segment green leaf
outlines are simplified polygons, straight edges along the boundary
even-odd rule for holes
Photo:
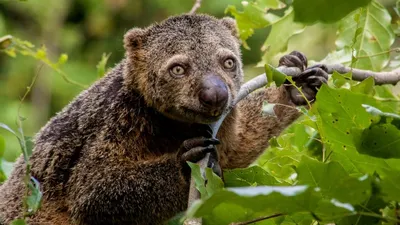
[[[353,204],[359,204],[368,199],[371,193],[371,182],[368,176],[359,179],[349,176],[343,167],[337,162],[322,163],[307,157],[303,157],[296,170],[298,174],[298,184],[308,185],[312,187],[316,187],[320,189],[322,196],[329,199],[336,199],[342,202],[347,202]]]
[[[8,131],[18,137],[19,137],[15,131],[13,130],[8,126],[6,124],[0,123],[0,127]]]
[[[243,42],[245,48],[249,49],[248,45],[246,44],[246,40],[253,35],[255,29],[263,28],[270,25],[270,20],[265,16],[266,10],[264,7],[267,1],[261,1],[265,4],[260,5],[256,2],[252,2],[242,1],[243,11],[238,11],[234,5],[230,5],[226,8],[225,13],[229,13],[235,17],[239,30],[239,34],[240,38]]]
[[[196,189],[200,192],[201,198],[205,198],[207,195],[207,190],[206,190],[204,178],[202,177],[202,173],[198,164],[190,162],[187,162],[189,166],[191,169],[191,177],[194,179],[195,183]]]
[[[36,54],[36,58],[42,60],[46,60],[47,58],[47,51],[45,47],[43,45],[43,47],[37,50]]]
[[[338,201],[323,200],[318,190],[304,186],[259,186],[257,187],[250,187],[230,188],[219,192],[204,200],[195,208],[189,208],[188,213],[189,217],[202,217],[205,224],[217,224],[222,225],[229,224],[233,222],[247,221],[253,219],[278,213],[291,214],[296,213],[313,214],[322,219],[326,219],[334,216],[352,213],[352,208],[343,203],[338,205]]]
[[[207,181],[205,181],[202,174],[203,172],[198,164],[194,163],[188,162],[189,167],[190,166],[191,170],[191,174],[192,178],[194,178],[196,187],[199,191],[201,195],[201,199],[206,198],[218,191],[222,189],[224,186],[224,184],[220,177],[213,173],[211,168],[205,168],[204,173]]]
[[[222,180],[219,176],[214,173],[213,173],[212,169],[207,167],[206,169],[205,167],[205,173],[207,181],[206,184],[206,188],[207,194],[208,196],[212,195],[216,192],[221,190],[224,186],[224,184]]]
[[[272,82],[275,82],[276,86],[278,87],[283,84],[287,77],[286,75],[282,73],[274,67],[272,65],[266,64],[265,65],[265,70],[268,82],[267,85],[268,88],[270,86]]]
[[[328,54],[320,63],[325,64],[348,64],[350,61],[351,63],[352,55],[352,51],[350,47],[348,46],[346,46],[342,48]]]
[[[384,112],[383,112],[377,108],[369,105],[363,104],[362,105],[368,113],[369,113],[374,116],[381,116],[379,117],[394,119],[392,120],[399,121],[400,119],[400,115],[394,113]]]
[[[395,201],[400,202],[400,182],[399,184],[400,178],[400,171],[392,170],[391,171],[387,171],[387,172],[383,177],[380,183],[381,190],[383,197],[386,201]]]
[[[317,95],[317,101],[312,110],[317,110],[319,115],[317,118],[317,122],[322,141],[333,149],[345,149],[350,150],[355,148],[353,140],[359,137],[361,132],[359,129],[363,129],[369,126],[371,117],[361,106],[362,103],[370,102],[376,104],[374,100],[369,96],[351,92],[351,91],[344,89],[332,89],[325,85],[323,85]]]
[[[103,53],[101,60],[99,62],[96,67],[97,69],[97,74],[98,78],[100,78],[104,76],[106,72],[106,65],[108,60],[111,55],[111,53],[107,54]]]
[[[359,7],[362,7],[368,4],[372,0],[355,0],[351,1],[347,0],[322,0],[318,1],[310,0],[293,0],[293,6],[295,13],[295,21],[309,24],[314,23],[318,21],[326,23],[332,23],[337,21],[341,19],[348,14]]]
[[[393,107],[398,110],[400,101],[380,102],[371,96],[359,93],[356,93],[346,89],[336,89],[330,88],[326,85],[323,85],[317,95],[317,101],[313,107],[313,111],[318,113],[317,122],[319,131],[323,142],[328,146],[332,147],[332,149],[355,150],[355,145],[354,141],[360,138],[362,131],[370,126],[374,118],[370,113],[366,112],[362,105],[365,104],[376,106],[389,110]]]
[[[243,168],[228,170],[224,170],[224,178],[225,186],[228,187],[241,187],[247,186],[270,185],[283,185],[280,183],[272,176],[266,171],[260,167],[258,166],[254,166],[247,168]]]
[[[24,219],[15,219],[17,220],[13,220],[10,224],[11,225],[27,225],[27,224]]]
[[[8,177],[10,176],[13,169],[13,163],[3,160],[2,160],[0,164],[1,164],[1,168],[3,171],[5,176]]]
[[[58,60],[57,65],[59,66],[65,64],[68,60],[68,55],[66,54],[61,54]]]
[[[253,3],[255,4],[266,10],[269,9],[279,9],[284,7],[285,6],[281,1],[277,0],[258,0]]]
[[[5,173],[2,167],[2,161],[3,161],[2,159],[4,154],[5,148],[5,141],[3,137],[1,135],[0,138],[0,183],[4,182],[6,179],[7,178]]]
[[[321,135],[321,139],[326,149],[333,152],[330,156],[330,160],[339,161],[348,173],[360,176],[364,175],[365,173],[372,174],[376,171],[382,172],[387,169],[400,169],[400,161],[395,159],[385,160],[361,154],[355,149],[361,137],[363,130],[368,128],[377,118],[365,111],[361,104],[368,104],[389,112],[398,110],[399,105],[399,101],[379,101],[370,96],[352,92],[346,89],[331,89],[327,85],[323,85],[317,95],[317,100],[312,109],[317,116],[317,121],[318,131]]]
[[[374,0],[363,10],[358,10],[347,16],[347,17],[340,21],[338,31],[339,34],[336,43],[339,50],[350,46],[355,50],[355,55],[357,58],[353,65],[355,68],[366,69],[377,71],[381,71],[389,62],[389,52],[385,53],[384,52],[388,51],[393,43],[395,38],[394,33],[391,27],[391,18],[389,13],[381,4]],[[360,14],[359,23],[354,20],[354,16],[358,13]],[[346,1],[347,2],[359,2],[357,1]],[[359,35],[354,34],[358,31]]]
[[[7,49],[12,43],[12,36],[10,35],[5,35],[7,36],[0,37],[0,50]]]
[[[271,61],[271,59],[277,55],[278,53],[286,51],[288,44],[289,40],[293,35],[301,33],[304,29],[305,26],[302,24],[293,22],[294,13],[291,7],[284,13],[286,14],[271,26],[271,30],[269,34],[262,47],[264,53],[261,64],[263,65]]]
[[[373,124],[369,129],[365,129],[360,139],[360,145],[357,149],[360,153],[382,158],[400,158],[400,130],[395,127],[394,125],[390,124]]]
[[[400,116],[396,114],[392,113],[384,112],[372,106],[363,104],[363,106],[369,114],[377,118],[373,118],[379,124],[372,124],[368,129],[364,129],[361,138],[357,142],[357,149],[360,153],[382,158],[400,158]]]
[[[375,85],[374,78],[372,77],[368,77],[368,78],[359,83],[355,85],[351,86],[351,91],[360,93],[368,95],[373,95],[375,91],[374,90],[374,83]]]
[[[31,177],[31,181],[28,183],[28,187],[30,191],[30,195],[26,197],[26,203],[28,207],[28,210],[27,210],[30,215],[32,215],[39,209],[41,205],[42,193],[40,189],[40,185],[38,181],[35,178]]]

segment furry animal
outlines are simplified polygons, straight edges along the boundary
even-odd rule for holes
[[[264,117],[261,113],[261,104],[265,101],[287,105],[304,104],[296,90],[290,87],[269,88],[252,94],[242,101],[226,118],[218,135],[218,140],[210,138],[209,124],[218,120],[223,111],[231,105],[243,81],[240,47],[235,21],[229,18],[218,19],[205,15],[180,15],[143,29],[133,28],[124,35],[125,58],[103,78],[84,91],[44,126],[36,136],[33,154],[31,158],[32,174],[41,184],[43,192],[42,208],[28,220],[30,224],[85,225],[115,224],[146,225],[161,224],[178,213],[186,209],[190,177],[190,169],[185,161],[196,161],[210,151],[210,147],[216,144],[222,169],[246,167],[268,146],[268,140],[279,133],[299,116],[297,110],[277,105],[274,109],[277,117]],[[22,199],[25,189],[22,179],[25,172],[25,166],[22,156],[16,163],[11,176],[0,188],[0,217],[5,224],[22,216]],[[319,86],[327,79],[321,68],[312,68],[294,80],[307,91],[307,97],[312,101]],[[295,52],[281,59],[280,65],[296,66],[304,70],[308,62],[302,54]]]

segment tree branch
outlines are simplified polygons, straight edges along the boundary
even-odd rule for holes
[[[396,84],[400,79],[400,68],[390,72],[375,72],[367,70],[355,69],[338,64],[334,64],[332,65],[327,65],[328,73],[331,74],[335,71],[341,74],[352,72],[352,79],[358,81],[362,81],[370,77],[374,77],[375,83],[379,85],[382,84]],[[211,125],[212,131],[212,136],[216,137],[217,133],[225,118],[235,106],[237,103],[246,97],[251,93],[256,90],[263,87],[268,83],[267,78],[265,73],[257,76],[242,85],[236,98],[233,105],[224,112],[220,119]],[[190,207],[194,201],[200,198],[200,195],[194,184],[194,180],[192,177],[189,192],[188,207]],[[301,69],[294,67],[290,67],[282,66],[277,68],[278,71],[289,76],[297,76],[301,73]],[[201,218],[192,218],[185,221],[184,225],[201,225],[202,223]],[[197,162],[201,169],[205,169],[207,167],[210,154],[208,153],[205,158]],[[243,224],[244,223],[236,223],[236,225]]]
[[[192,8],[188,14],[195,14],[195,13],[201,6],[201,0],[195,0],[195,3]]]
[[[393,85],[400,81],[400,68],[397,69],[389,72],[375,72],[367,70],[356,69],[344,66],[340,64],[334,64],[332,65],[327,65],[328,69],[328,73],[331,74],[335,71],[341,74],[352,72],[352,79],[358,81],[362,81],[368,78],[369,77],[374,77],[375,83],[375,84],[379,85],[386,84],[393,84]]]

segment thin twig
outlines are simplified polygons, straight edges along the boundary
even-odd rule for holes
[[[24,178],[24,182],[26,186],[25,192],[24,193],[24,197],[27,198],[29,197],[29,185],[31,177],[31,165],[29,161],[29,157],[27,150],[26,141],[25,136],[23,131],[22,122],[21,110],[23,103],[23,102],[27,96],[29,94],[37,79],[43,66],[43,64],[41,64],[38,70],[32,80],[30,85],[28,86],[26,91],[20,101],[19,104],[17,111],[17,123],[18,129],[20,133],[21,142],[24,158],[26,165],[26,169]],[[28,214],[28,205],[26,199],[23,202],[23,217],[25,220]]]
[[[195,13],[201,6],[201,0],[195,0],[195,3],[192,8],[188,14],[195,14]]]
[[[279,214],[276,214],[268,216],[262,217],[252,220],[244,222],[231,223],[230,225],[246,225],[251,224],[262,221],[273,218],[285,215],[281,213],[277,213]]]

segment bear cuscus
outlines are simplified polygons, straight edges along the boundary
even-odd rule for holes
[[[43,195],[42,205],[38,212],[28,218],[28,224],[73,224],[84,225],[111,224],[148,225],[161,224],[186,208],[190,181],[190,169],[185,161],[194,162],[209,152],[210,146],[216,145],[221,169],[246,167],[256,159],[268,145],[268,140],[278,134],[301,115],[294,107],[286,107],[281,105],[294,106],[305,102],[293,101],[300,95],[286,86],[266,88],[251,94],[239,103],[225,119],[217,136],[218,140],[211,138],[209,125],[218,120],[223,112],[231,106],[243,82],[240,42],[234,20],[229,18],[217,19],[207,15],[179,15],[143,29],[135,28],[128,31],[124,37],[125,57],[104,77],[82,92],[67,106],[50,120],[36,135],[31,162],[31,175],[40,182]],[[21,156],[15,164],[12,174],[0,188],[0,223],[6,224],[22,216],[23,207],[25,163]],[[325,74],[320,75],[314,70],[301,78],[301,86],[310,89],[309,99],[314,100],[317,89],[325,80]],[[282,60],[283,64],[304,69],[304,56],[296,51]],[[276,116],[262,116],[261,107],[264,101],[271,103],[279,103],[274,109]]]

